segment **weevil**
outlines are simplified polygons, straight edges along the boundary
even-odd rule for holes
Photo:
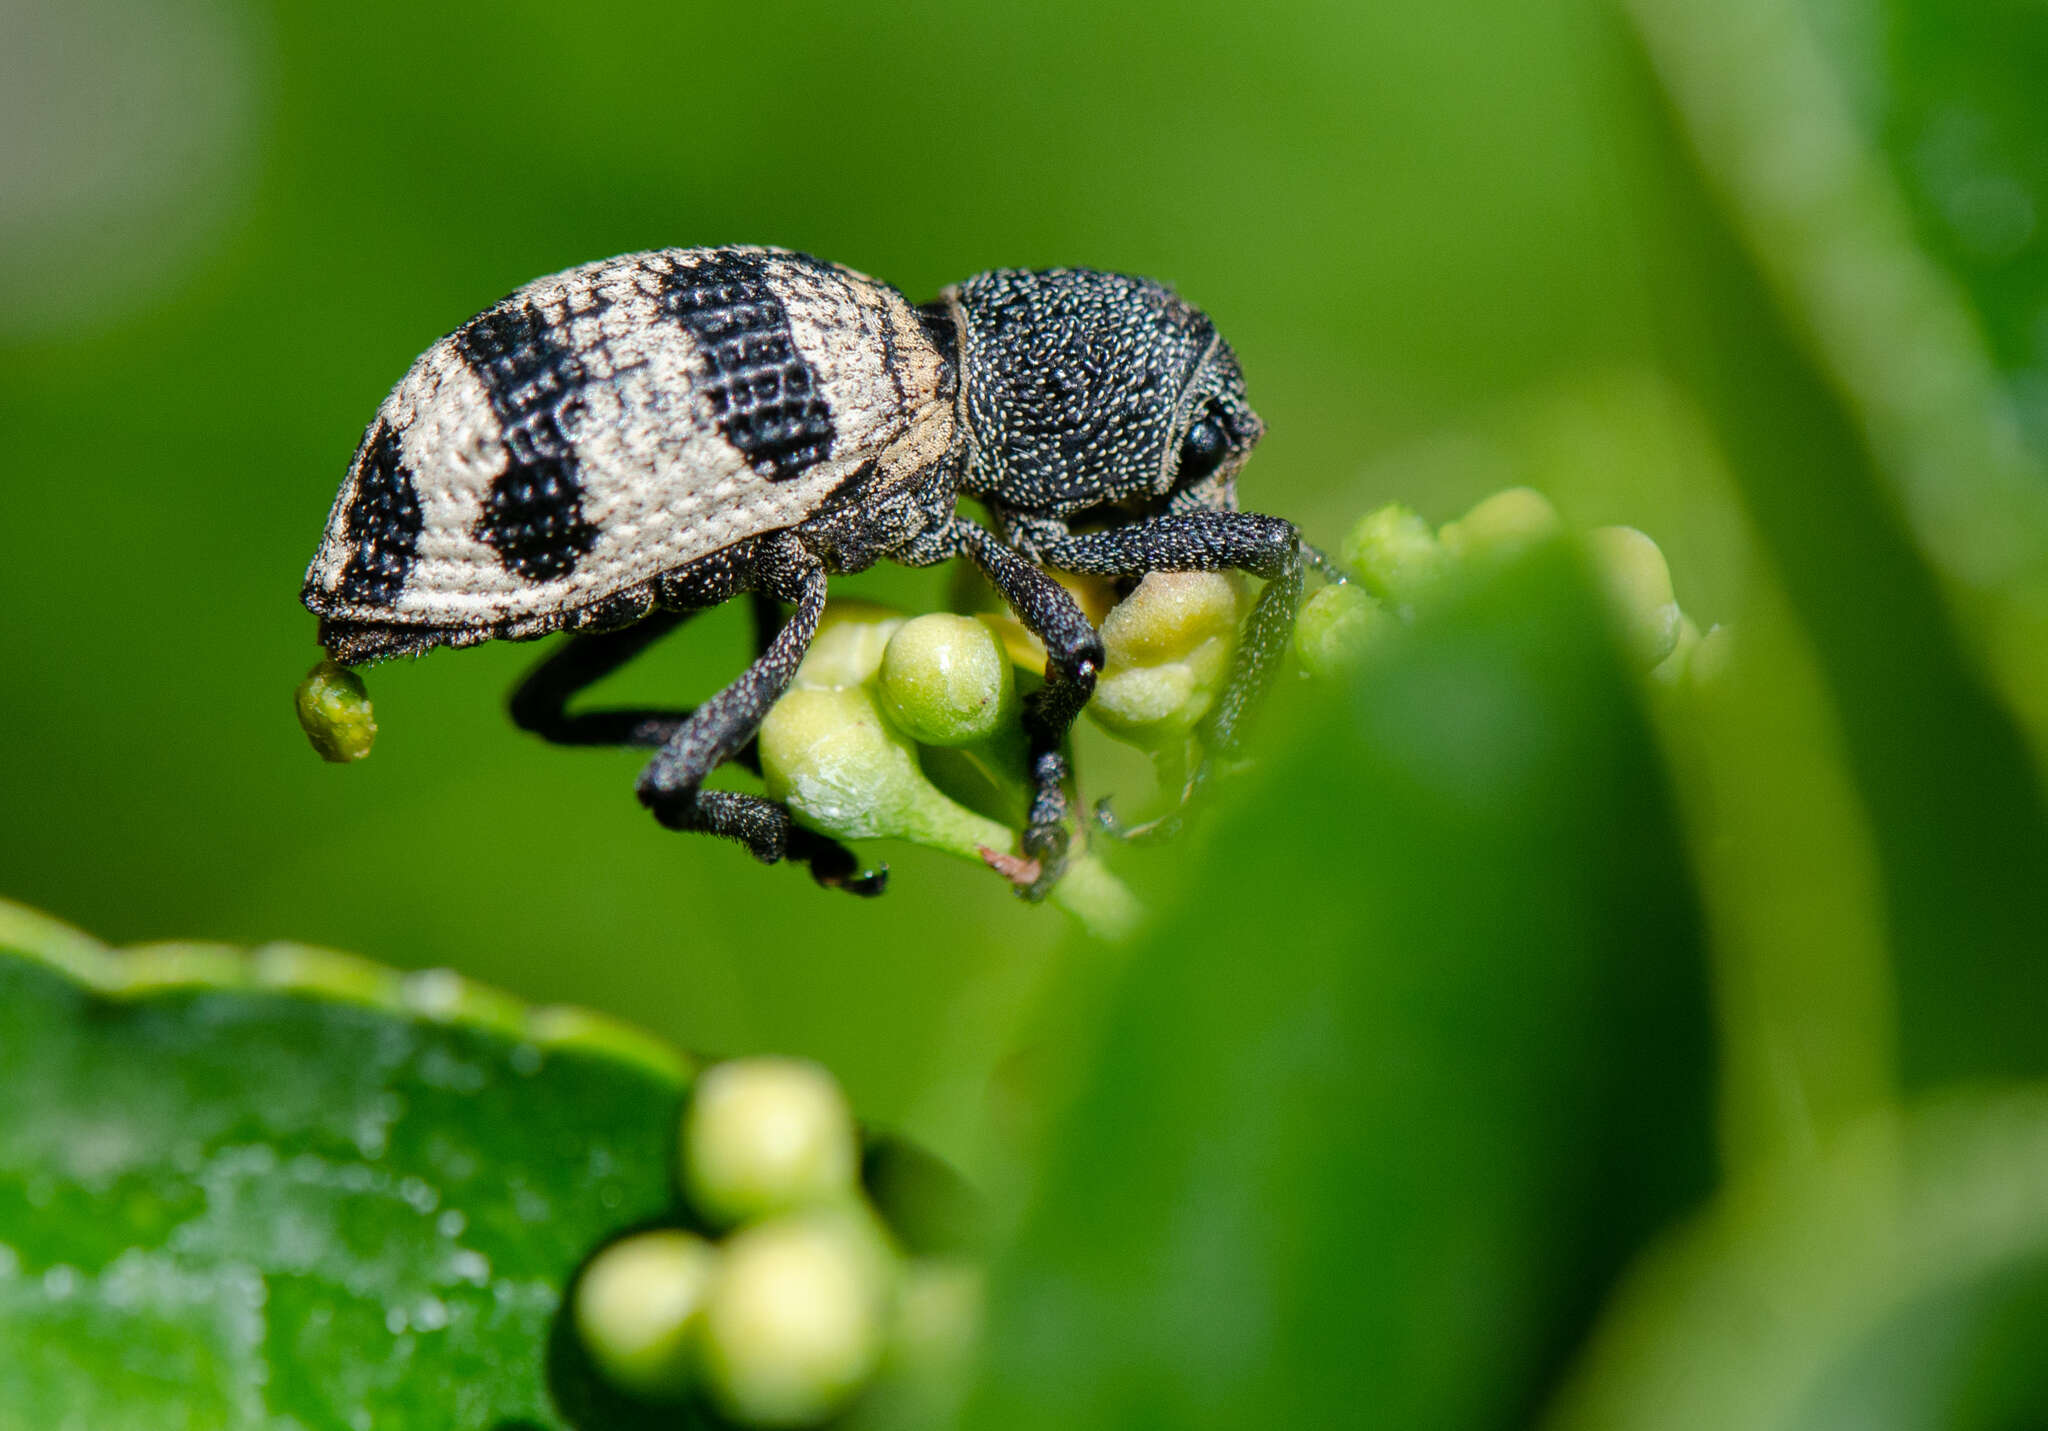
[[[762,719],[788,685],[818,626],[830,577],[889,560],[920,567],[962,555],[974,563],[1046,648],[1045,682],[1024,707],[1032,793],[1021,841],[1026,897],[1042,897],[1060,873],[1072,823],[1065,739],[1103,664],[1103,645],[1071,595],[1047,570],[1119,579],[1159,570],[1243,570],[1265,579],[1227,686],[1202,735],[1211,754],[1232,750],[1243,715],[1273,674],[1302,595],[1305,548],[1291,522],[1238,510],[1235,478],[1263,431],[1233,352],[1201,311],[1155,280],[1078,268],[986,271],[915,307],[894,288],[842,266],[772,247],[655,250],[584,265],[525,285],[428,348],[387,397],[364,432],[302,589],[325,649],[345,666],[487,641],[577,633],[530,672],[510,698],[516,724],[554,743],[652,748],[636,794],[663,825],[737,840],[762,861],[803,860],[821,883],[874,894],[884,882],[837,843],[795,825],[780,803],[702,785],[724,761],[747,757]],[[694,710],[570,710],[571,700],[696,612],[750,593],[762,635],[756,660],[731,684]],[[989,526],[956,511],[962,496],[981,502]]]

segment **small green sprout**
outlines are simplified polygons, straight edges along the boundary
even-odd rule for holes
[[[1685,673],[1688,686],[1694,690],[1711,690],[1725,683],[1738,654],[1738,644],[1733,630],[1724,624],[1715,624],[1703,635],[1690,654]]]
[[[1660,686],[1668,689],[1677,687],[1686,679],[1693,654],[1704,637],[1691,618],[1681,615],[1677,638],[1670,653],[1649,671],[1650,678]]]
[[[730,1061],[712,1066],[697,1078],[683,1120],[680,1144],[680,1181],[693,1208],[712,1225],[722,1227],[811,1206],[845,1201],[856,1194],[859,1146],[852,1113],[838,1083],[820,1065],[804,1060],[762,1057]]]
[[[1312,677],[1330,678],[1349,670],[1379,641],[1391,635],[1400,625],[1397,615],[1353,582],[1321,587],[1305,601],[1297,619],[1294,641],[1296,655],[1304,672]]]
[[[327,658],[313,667],[295,691],[297,717],[315,751],[326,761],[345,764],[369,755],[377,730],[372,707],[360,676]]]
[[[892,609],[870,602],[853,599],[830,602],[818,631],[794,678],[798,688],[839,689],[867,684],[877,676],[889,641],[906,620]]]
[[[1563,520],[1548,499],[1528,486],[1503,489],[1475,505],[1464,516],[1440,528],[1439,539],[1446,554],[1461,561],[1509,559],[1563,535],[1565,531]]]
[[[816,1424],[843,1407],[865,1386],[880,1362],[895,1277],[894,1256],[878,1229],[862,1214],[846,1211],[780,1218],[746,1228],[726,1241],[704,1316],[704,1367],[709,1397],[728,1418],[751,1427],[792,1427]]]
[[[1245,607],[1240,580],[1225,574],[1201,572],[1161,572],[1149,574],[1100,624],[1106,661],[1087,710],[1098,726],[1140,748],[1155,749],[1186,736],[1212,708],[1228,676]]]
[[[1626,526],[1608,526],[1587,532],[1584,539],[1588,558],[1606,599],[1622,646],[1639,669],[1649,671],[1670,656],[1680,638],[1682,615],[1674,594],[1668,565],[1656,543],[1642,532]]]
[[[1354,526],[1341,547],[1341,561],[1362,580],[1369,592],[1407,614],[1434,592],[1449,571],[1450,557],[1422,517],[1400,503],[1391,503],[1367,515]]]
[[[696,1380],[699,1340],[718,1258],[714,1248],[703,1239],[680,1230],[659,1230],[629,1236],[605,1248],[587,1265],[575,1289],[572,1314],[579,1339],[609,1382],[639,1399],[675,1403],[687,1394]]]
[[[1295,633],[1295,651],[1305,673],[1318,677],[1339,674],[1463,575],[1499,564],[1568,534],[1564,522],[1548,499],[1528,487],[1513,487],[1493,494],[1432,535],[1420,516],[1396,502],[1363,517],[1343,546],[1344,559],[1366,591],[1335,585],[1314,593],[1305,603]],[[1584,556],[1610,611],[1617,640],[1628,662],[1664,689],[1699,682],[1687,679],[1714,633],[1703,638],[1676,602],[1668,564],[1654,540],[1634,528],[1614,526],[1592,529],[1580,538]]]
[[[958,748],[986,742],[1017,718],[1017,699],[1012,663],[999,638],[987,624],[971,616],[936,611],[902,623],[889,638],[880,663],[879,686],[883,707],[912,739],[927,746]]]

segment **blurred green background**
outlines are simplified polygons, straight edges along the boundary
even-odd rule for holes
[[[1618,37],[1589,11],[1525,6],[1162,10],[565,5],[333,7],[96,3],[14,9],[19,199],[8,205],[7,486],[0,875],[7,892],[117,939],[302,937],[409,965],[448,963],[532,995],[625,1011],[692,1048],[809,1051],[841,1070],[864,1109],[904,1117],[946,1069],[945,1031],[1069,938],[1061,920],[938,858],[894,850],[895,897],[862,905],[708,843],[665,837],[631,800],[636,756],[550,751],[508,727],[502,698],[536,650],[508,645],[371,671],[383,733],[373,760],[337,770],[309,758],[288,693],[317,652],[296,589],[355,441],[384,392],[429,341],[526,279],[600,255],[659,245],[761,240],[811,250],[886,278],[917,297],[988,266],[1079,263],[1164,276],[1209,309],[1240,351],[1272,435],[1243,484],[1246,505],[1291,515],[1330,545],[1364,507],[1395,495],[1443,518],[1496,484],[1486,472],[1372,473],[1373,456],[1582,373],[1640,375],[1655,358],[1653,304],[1636,267],[1645,205],[1612,111],[1645,103]],[[1719,616],[1740,591],[1742,555],[1729,496],[1623,469],[1558,496],[1579,520],[1631,520],[1664,539],[1692,605]],[[616,684],[663,701],[708,694],[744,659],[743,612],[713,615]],[[941,576],[885,572],[857,585],[922,602]]]
[[[1391,1111],[1385,1137],[1424,1152],[1468,1096],[1520,1128],[1486,1078],[1601,1100],[1638,1068],[1639,994],[1670,1017],[1650,1085],[1675,1089],[1625,1211],[1536,1179],[1605,1240],[1591,1260],[1530,1270],[1520,1357],[1488,1414],[1517,1420],[1647,1234],[1749,1168],[1821,1165],[1836,1133],[1955,1083],[2048,1076],[2048,840],[2038,758],[2048,747],[2048,234],[2048,11],[2029,0],[1680,0],[1136,6],[236,3],[13,0],[0,10],[0,428],[0,891],[112,938],[304,939],[619,1012],[695,1050],[806,1052],[833,1066],[861,1109],[984,1171],[987,1084],[1013,1048],[1077,1039],[1117,961],[977,870],[894,847],[890,896],[862,904],[708,842],[663,834],[632,802],[633,755],[550,750],[510,729],[502,698],[537,650],[499,645],[370,671],[383,733],[368,763],[330,769],[308,753],[287,698],[317,651],[295,592],[350,452],[382,394],[429,341],[530,277],[636,247],[768,241],[848,262],[921,298],[983,267],[1075,263],[1158,275],[1208,309],[1237,349],[1270,432],[1240,491],[1332,547],[1359,513],[1396,498],[1441,522],[1501,485],[1532,482],[1577,525],[1628,522],[1663,545],[1687,612],[1738,631],[1742,677],[1705,709],[1641,711],[1575,646],[1571,580],[1500,594],[1498,612],[1539,611],[1521,648],[1479,611],[1445,627],[1443,668],[1342,697],[1290,691],[1288,760],[1248,780],[1216,835],[1123,861],[1140,894],[1169,909],[1198,880],[1203,894],[1108,1001],[1116,1049],[1172,1017],[1171,979],[1301,979],[1309,1002],[1386,995],[1293,949],[1346,949],[1384,973],[1449,910],[1531,898],[1588,861],[1649,860],[1640,885],[1604,869],[1546,926],[1470,914],[1442,985],[1384,1030],[1400,1058],[1331,1065],[1445,1102],[1442,1119]],[[1422,774],[1382,768],[1361,732],[1452,731],[1482,785],[1528,729],[1551,731],[1627,838],[1568,819],[1569,793],[1500,801],[1479,854]],[[666,702],[706,695],[743,660],[744,612],[712,614],[614,683],[619,695]],[[1571,1126],[1502,1154],[1482,1118],[1418,1189],[1584,1164]],[[1075,1127],[1183,1129],[1132,1070],[1136,1103],[1084,1092]],[[1558,651],[1580,686],[1486,684],[1517,649]],[[1508,1033],[1456,1013],[1527,977],[1546,988]],[[1288,790],[1347,790],[1359,825],[1289,819]],[[921,606],[944,577],[885,570],[845,587]],[[1073,1200],[1119,1145],[1079,1131],[1064,1153]],[[1484,1234],[1527,1249],[1564,1224],[1504,1218]],[[1451,1368],[1488,1337],[1421,1346],[1411,1364]],[[1998,1390],[1977,1425],[2021,1426],[2025,1397]],[[1086,1405],[1159,1410],[1143,1379]],[[1301,1198],[1363,1198],[1339,1164]],[[1634,995],[1605,981],[1632,963],[1662,972]],[[1207,1068],[1246,1053],[1219,1032]],[[1584,969],[1537,954],[1605,950]],[[1453,1065],[1481,1088],[1436,1088]]]

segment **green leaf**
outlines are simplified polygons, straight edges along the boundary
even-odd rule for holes
[[[584,1261],[626,1228],[685,1222],[672,1177],[678,1108],[696,1062],[636,1029],[579,1009],[532,1008],[440,969],[406,976],[348,955],[281,943],[246,953],[219,945],[167,944],[114,951],[40,914],[0,903],[0,1428],[503,1428],[674,1426],[682,1412],[654,1412],[620,1398],[594,1373],[558,1309]],[[865,1134],[861,1180],[898,1240],[913,1254],[959,1254],[985,1245],[979,1203],[950,1168],[897,1137]]]
[[[169,945],[118,953],[0,906],[0,1276],[0,1427],[428,1427],[560,1426],[547,1353],[564,1286],[582,1260],[613,1232],[668,1210],[674,1113],[691,1065],[651,1039],[587,1014],[524,1008],[442,972],[403,977],[349,957],[280,944],[245,955],[221,947]]]
[[[1956,1077],[2040,1076],[2048,1067],[2037,1011],[2048,996],[2048,965],[2037,957],[2048,914],[2048,810],[2039,773],[2048,752],[2048,647],[2048,481],[2021,436],[1964,289],[1918,243],[1895,172],[1856,124],[1835,65],[1796,0],[1741,0],[1719,5],[1623,0],[1670,102],[1671,131],[1646,124],[1646,158],[1675,179],[1656,239],[1668,251],[1658,283],[1673,365],[1709,417],[1769,564],[1814,652],[1875,851],[1897,993],[1872,991],[1899,1010],[1897,1074],[1910,1092]],[[1821,1035],[1812,1006],[1784,1003],[1768,1016]],[[1784,754],[1759,745],[1759,758],[1729,772],[1752,783]],[[1705,838],[1741,837],[1725,826]]]
[[[1553,547],[1417,623],[1412,639],[1363,666],[1292,730],[1263,735],[1262,748],[1286,752],[1216,834],[1188,895],[1129,971],[1015,1249],[996,1274],[985,1377],[968,1424],[976,1430],[1524,1425],[1615,1275],[1658,1226],[1707,1195],[1711,1164],[1709,1019],[1697,916],[1652,752],[1584,578]]]
[[[2041,1357],[2042,1318],[2048,1303],[2048,1085],[2032,1084],[1937,1094],[1906,1111],[1882,1110],[1853,1125],[1808,1164],[1789,1164],[1739,1183],[1632,1272],[1549,1422],[1551,1431],[1716,1431],[1729,1427],[1812,1431],[2039,1426],[2048,1415],[2048,1362]]]

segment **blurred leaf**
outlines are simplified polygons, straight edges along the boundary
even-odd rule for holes
[[[2037,452],[2048,451],[2048,181],[2048,90],[2040,81],[2048,65],[2048,12],[2027,0],[1999,0],[1958,7],[1943,0],[1808,0],[1805,7],[1865,136],[1882,151],[1903,193],[1919,245],[1952,277],[1980,319],[1988,358],[2004,379],[2020,422]]]
[[[2048,1417],[2048,1361],[2041,1357],[2042,1317],[2048,1297],[2048,1086],[1942,1095],[1906,1114],[1881,1113],[1834,1142],[1823,1161],[1743,1183],[1633,1273],[1548,1425],[1555,1431],[1853,1429],[2037,1427]]]
[[[2024,609],[2048,544],[2037,507],[2048,494],[2016,439],[1952,287],[1912,248],[1888,180],[1840,114],[1832,77],[1790,9],[1774,0],[1741,0],[1740,11],[1642,0],[1634,8],[1707,182],[1688,189],[1678,135],[1659,123],[1645,94],[1642,165],[1669,176],[1654,246],[1670,363],[1709,416],[1754,524],[1770,579],[1785,592],[1818,664],[1880,862],[1886,931],[1896,969],[1900,1076],[1910,1090],[1961,1074],[2034,1075],[2048,1070],[2048,1040],[2034,1011],[2048,1001],[2048,967],[2037,956],[2048,913],[2048,805],[2016,711],[2048,747],[2048,704],[2036,709],[2026,687],[2045,669],[2040,650],[2016,665]],[[1757,775],[1776,758],[1759,750]]]
[[[2038,602],[2048,584],[2048,487],[2038,454],[2027,447],[1968,289],[1921,247],[1905,194],[1882,152],[1858,126],[1839,62],[1832,62],[1798,0],[1738,0],[1705,8],[1673,0],[1626,0],[1705,172],[1727,205],[1732,223],[1860,426],[1921,549],[1971,617],[2000,622],[2000,602]],[[2014,8],[2008,28],[2042,41],[2048,26],[2025,23]]]
[[[1841,1126],[1896,1097],[1897,1013],[1876,840],[1847,768],[1840,731],[1820,676],[1820,665],[1774,582],[1760,576],[1732,618],[1729,668],[1658,703],[1658,714],[1705,908],[1720,1028],[1718,1113],[1724,1161],[1733,1167],[1776,1156],[1808,1154]]]
[[[1413,639],[1268,747],[1289,750],[1206,850],[1204,878],[1129,973],[1014,1254],[999,1273],[974,1428],[1524,1425],[1610,1278],[1651,1231],[1705,1194],[1710,1169],[1710,1059],[1698,927],[1651,752],[1579,575],[1554,550],[1418,627]]]
[[[611,1233],[669,1206],[672,1124],[687,1065],[629,1030],[564,1010],[533,1012],[441,973],[407,979],[356,960],[287,945],[248,955],[197,945],[109,953],[68,932],[59,936],[0,906],[0,972],[0,1386],[0,1426],[122,1428],[563,1426],[549,1392],[548,1345],[563,1287],[585,1256]]]

